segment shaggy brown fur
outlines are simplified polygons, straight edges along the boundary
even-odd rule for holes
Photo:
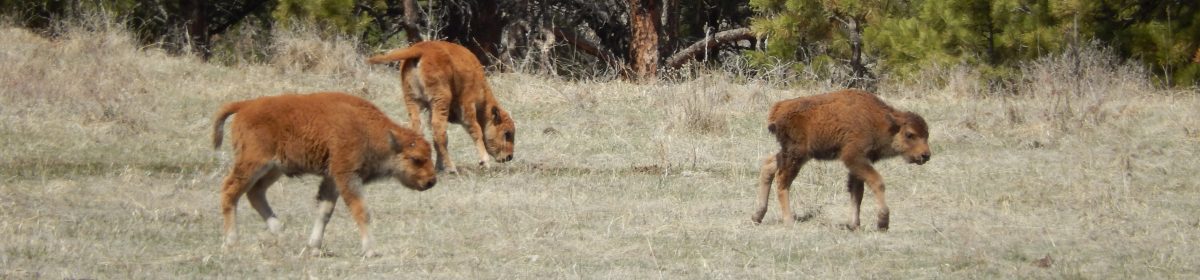
[[[512,159],[515,133],[515,123],[508,113],[501,108],[484,77],[483,67],[474,55],[461,45],[440,41],[427,41],[414,44],[409,47],[369,58],[368,62],[374,64],[401,61],[401,78],[406,106],[410,119],[411,129],[422,132],[419,111],[429,110],[430,123],[433,129],[438,169],[455,174],[457,170],[447,151],[447,122],[461,124],[474,140],[480,160],[479,165],[487,167],[492,157],[498,162],[505,162]]]
[[[223,184],[221,202],[224,224],[225,248],[236,242],[236,209],[239,198],[244,194],[266,222],[271,232],[278,233],[281,225],[266,200],[265,191],[282,175],[293,176],[312,174],[323,176],[318,193],[318,214],[308,245],[319,254],[325,226],[331,217],[337,197],[342,196],[358,226],[365,256],[374,256],[368,226],[369,218],[360,189],[362,185],[377,179],[392,177],[408,188],[421,191],[434,187],[436,173],[430,159],[431,153],[429,145],[419,134],[396,124],[369,101],[342,93],[315,93],[306,95],[288,94],[227,103],[214,115],[213,146],[219,148],[222,141],[222,127],[227,117],[237,114],[232,123],[232,138],[236,156],[231,170]]]
[[[849,171],[847,185],[851,195],[852,221],[847,227],[853,230],[858,228],[860,207],[864,189],[864,182],[871,187],[879,207],[878,228],[885,231],[888,227],[889,211],[886,205],[882,178],[871,165],[874,161],[902,155],[909,163],[923,164],[929,160],[931,154],[927,141],[929,133],[927,124],[922,117],[914,113],[895,110],[871,93],[854,90],[844,90],[825,94],[781,101],[773,105],[768,117],[768,128],[775,136],[781,147],[780,151],[764,160],[760,175],[757,211],[752,218],[753,222],[760,223],[767,209],[771,181],[777,179],[777,193],[784,223],[792,223],[795,219],[790,208],[788,192],[799,169],[810,159],[842,161]]]

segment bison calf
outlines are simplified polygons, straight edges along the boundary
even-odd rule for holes
[[[860,223],[859,216],[864,189],[864,182],[872,188],[879,209],[878,228],[886,231],[889,221],[889,211],[886,205],[882,178],[871,165],[877,160],[901,156],[910,163],[923,164],[930,159],[931,153],[927,141],[929,133],[926,121],[915,113],[895,110],[871,93],[854,90],[846,90],[829,93],[780,101],[773,105],[768,116],[768,128],[780,145],[780,151],[765,160],[760,173],[757,211],[751,219],[760,224],[767,209],[770,185],[775,179],[778,198],[784,223],[792,223],[794,219],[789,201],[789,189],[800,168],[810,159],[842,161],[849,171],[847,185],[851,196],[852,220],[847,226],[851,230],[857,229]]]
[[[354,96],[340,93],[316,93],[304,95],[290,94],[260,98],[225,104],[214,116],[213,146],[219,149],[222,139],[222,127],[227,117],[237,114],[232,123],[232,139],[236,155],[232,168],[223,183],[221,202],[223,218],[224,246],[228,247],[236,242],[236,209],[239,198],[244,194],[264,220],[272,233],[278,233],[281,226],[266,199],[265,192],[281,175],[293,176],[312,174],[323,176],[317,195],[318,213],[308,245],[319,253],[325,227],[331,216],[337,197],[342,196],[358,226],[364,255],[374,256],[368,227],[369,219],[360,190],[363,184],[382,178],[392,177],[408,188],[420,191],[433,187],[436,181],[430,146],[419,134],[396,124],[370,102]]]
[[[490,160],[505,162],[512,160],[515,142],[515,123],[510,114],[501,107],[485,79],[483,67],[476,57],[466,48],[455,43],[440,41],[423,41],[405,48],[369,58],[368,63],[374,64],[401,61],[401,78],[404,99],[409,116],[410,127],[418,133],[422,132],[420,111],[428,111],[433,134],[437,168],[451,174],[458,173],[447,149],[447,127],[449,123],[461,124],[474,141],[479,160],[478,165],[487,169]]]

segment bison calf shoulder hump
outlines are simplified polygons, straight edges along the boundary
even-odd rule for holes
[[[760,173],[757,210],[752,218],[753,222],[760,223],[766,212],[771,182],[775,182],[784,222],[789,224],[795,220],[791,210],[788,194],[791,184],[800,168],[809,160],[841,160],[848,170],[847,186],[851,196],[852,220],[846,227],[857,230],[859,223],[859,212],[865,184],[870,186],[874,194],[879,208],[878,227],[883,230],[887,230],[889,213],[885,202],[883,178],[874,170],[872,163],[878,160],[899,156],[914,164],[923,164],[928,161],[931,155],[927,140],[929,134],[927,124],[923,118],[915,113],[895,110],[872,93],[856,90],[846,90],[776,102],[768,113],[768,129],[777,139],[781,150],[765,159]]]
[[[237,201],[243,194],[267,223],[270,231],[277,233],[281,226],[266,200],[265,191],[282,175],[295,176],[314,173],[324,178],[318,189],[318,215],[308,245],[319,252],[325,226],[331,216],[334,204],[339,196],[344,200],[359,228],[365,255],[373,255],[368,227],[369,219],[360,190],[362,184],[381,178],[392,177],[408,188],[422,191],[430,188],[436,183],[435,170],[430,160],[431,150],[429,145],[419,134],[396,124],[369,101],[342,93],[289,94],[253,99],[225,104],[214,118],[213,140],[215,148],[221,146],[223,124],[228,117],[235,115],[231,125],[231,137],[236,155],[232,167],[223,184],[221,201],[225,247],[235,243]]]

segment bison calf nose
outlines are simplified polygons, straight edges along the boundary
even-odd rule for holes
[[[505,157],[504,161],[511,161],[513,158],[513,154],[512,156],[511,154],[506,157]]]
[[[926,162],[930,160],[931,156],[932,155],[928,152],[921,154],[921,160],[922,162]]]
[[[429,189],[433,187],[436,183],[436,178],[434,179],[432,179],[426,183],[423,187],[425,189]]]

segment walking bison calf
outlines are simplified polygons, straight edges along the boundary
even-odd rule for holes
[[[865,183],[870,186],[875,196],[879,211],[877,227],[886,231],[889,221],[889,211],[885,201],[883,178],[872,168],[872,163],[878,160],[899,156],[914,164],[923,164],[930,159],[931,152],[927,142],[929,132],[927,122],[916,113],[895,110],[871,93],[855,90],[844,90],[820,95],[785,100],[775,103],[770,110],[768,118],[768,129],[776,138],[780,146],[780,151],[764,160],[760,175],[757,211],[751,219],[760,224],[767,210],[770,185],[775,179],[778,198],[784,223],[792,223],[794,218],[789,201],[789,189],[800,168],[810,159],[842,161],[849,171],[847,185],[851,196],[852,220],[846,227],[855,231],[860,223],[859,216]]]
[[[330,219],[337,198],[341,196],[358,226],[364,255],[374,256],[368,227],[369,217],[360,190],[363,184],[382,178],[392,177],[408,188],[421,191],[434,187],[436,180],[429,144],[418,134],[396,124],[370,102],[354,96],[340,93],[316,93],[303,95],[294,94],[266,97],[225,104],[214,116],[213,147],[219,148],[222,141],[222,127],[227,117],[237,114],[232,123],[232,139],[236,155],[232,168],[223,183],[221,200],[225,248],[236,242],[236,209],[239,198],[244,194],[266,223],[271,233],[278,233],[281,226],[266,199],[265,192],[281,175],[293,176],[312,174],[323,176],[317,195],[318,204],[317,217],[308,243],[309,247],[319,253],[325,227]]]

